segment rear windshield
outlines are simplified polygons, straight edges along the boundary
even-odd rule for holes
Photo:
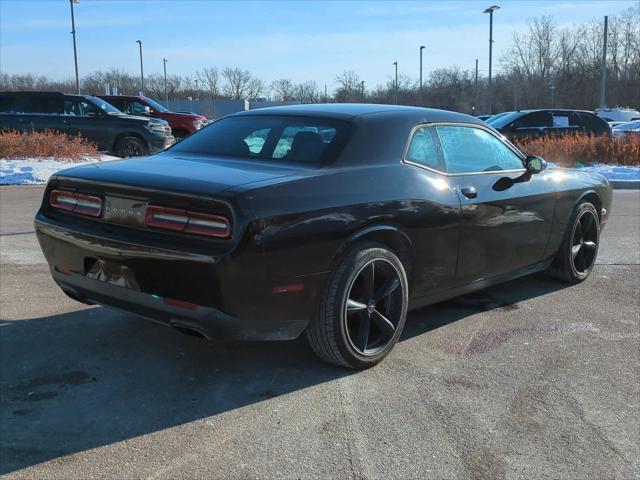
[[[316,164],[329,162],[335,159],[346,142],[349,134],[349,122],[336,120],[293,116],[248,115],[227,117],[212,124],[183,140],[170,149],[175,152],[242,158],[254,158],[264,160],[274,160]]]

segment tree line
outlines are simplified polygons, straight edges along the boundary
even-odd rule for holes
[[[248,99],[267,98],[275,101],[300,103],[345,102],[394,103],[425,106],[478,114],[486,111],[487,76],[476,74],[474,66],[464,67],[455,65],[430,71],[420,90],[417,78],[401,73],[396,86],[395,78],[390,78],[383,84],[368,88],[355,71],[345,71],[336,76],[334,88],[329,91],[312,80],[297,83],[284,77],[267,83],[247,70],[235,67],[218,68],[214,66],[203,68],[194,75],[168,75],[166,85],[163,75],[155,74],[145,77],[145,94],[156,99]],[[510,45],[496,62],[497,72],[493,79],[493,112],[530,108],[570,108],[593,109],[598,107],[603,49],[604,28],[602,19],[596,19],[581,25],[561,28],[548,15],[529,20],[525,31],[514,33]],[[640,7],[630,9],[609,18],[606,65],[607,106],[640,106]],[[141,88],[139,76],[117,69],[90,73],[80,80],[83,93],[102,94],[107,84],[121,94],[137,94]],[[53,90],[71,93],[75,91],[75,80],[56,81],[40,75],[0,73],[0,90]]]

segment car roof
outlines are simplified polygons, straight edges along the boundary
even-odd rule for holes
[[[383,115],[387,118],[401,118],[405,120],[413,119],[427,123],[434,122],[445,122],[468,123],[484,125],[482,121],[472,116],[444,110],[398,105],[376,104],[364,104],[333,103],[329,104],[314,104],[292,105],[262,108],[234,113],[229,116],[248,116],[277,115],[308,116],[339,119],[350,119],[371,116]]]
[[[592,114],[593,116],[593,111],[580,109],[565,109],[551,108],[546,109],[536,109],[518,110],[518,113],[524,113],[547,112],[561,112],[568,113],[575,112]]]

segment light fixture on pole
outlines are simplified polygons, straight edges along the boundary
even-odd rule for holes
[[[164,79],[164,85],[166,101],[167,104],[166,107],[169,108],[169,101],[167,85],[167,76],[166,65],[168,60],[165,58],[163,58]]]
[[[70,1],[72,28],[71,35],[72,33],[73,41],[74,61],[75,71],[76,93],[80,95],[80,88],[78,68],[77,52],[76,39],[75,18],[74,11],[74,4],[79,3],[79,0],[70,0]]]
[[[501,7],[494,5],[482,11],[485,13],[489,13],[490,19],[489,46],[489,60],[488,87],[487,110],[487,114],[492,114],[492,55],[493,33],[493,13]]]
[[[398,104],[398,63],[397,61],[392,64],[395,66],[395,73],[394,92],[394,104]]]
[[[141,40],[136,40],[136,41],[139,45],[140,64],[141,78],[141,95],[144,95],[144,80],[143,63],[142,42]]]

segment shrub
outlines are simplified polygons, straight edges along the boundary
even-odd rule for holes
[[[615,137],[611,138],[603,136],[598,137],[584,134],[578,134],[559,137],[542,137],[516,140],[516,144],[526,155],[538,155],[549,161],[564,166],[573,166],[577,164],[596,162],[608,164],[629,165],[640,165],[640,135],[629,135],[622,137]]]
[[[72,161],[81,159],[85,156],[96,155],[98,151],[97,146],[80,136],[73,136],[50,130],[42,132],[35,132],[23,133],[16,131],[6,131],[0,132],[0,158],[39,158],[52,157]]]

